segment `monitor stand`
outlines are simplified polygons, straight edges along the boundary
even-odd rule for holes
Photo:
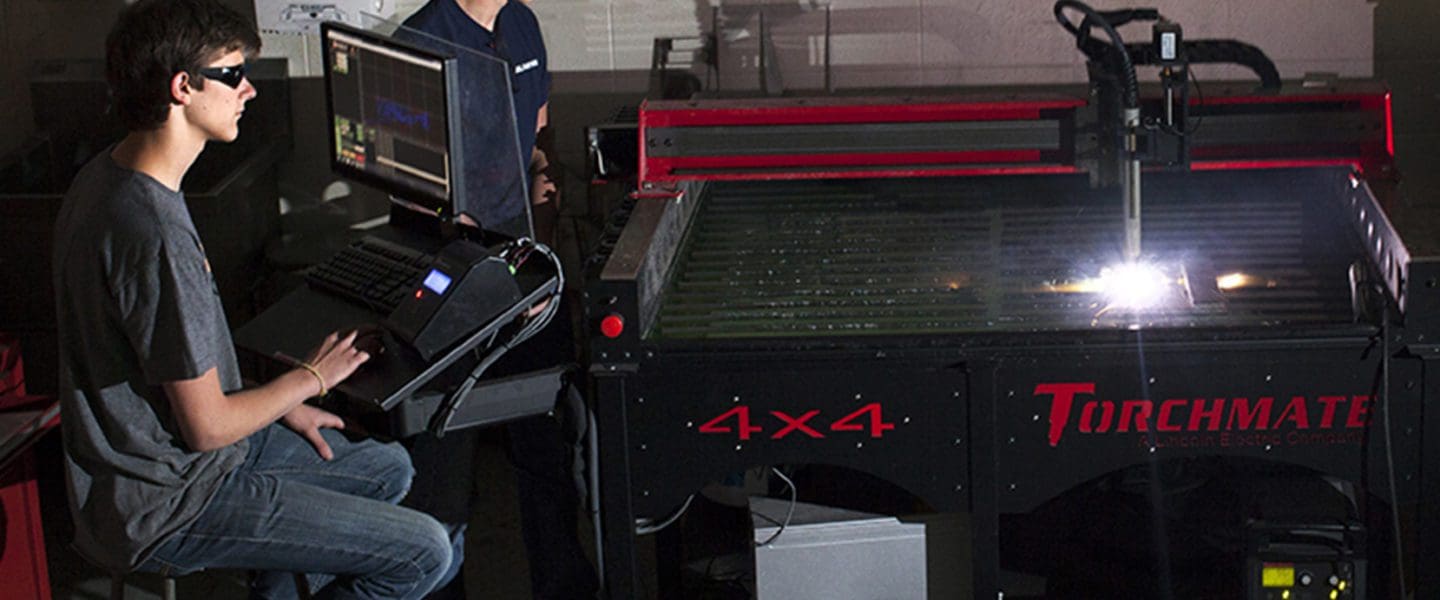
[[[422,237],[436,240],[442,243],[458,237],[457,227],[449,221],[414,208],[405,201],[392,196],[389,214],[389,223],[391,227]]]
[[[393,228],[421,238],[436,240],[440,245],[456,239],[467,239],[486,247],[490,247],[516,240],[510,234],[481,229],[476,225],[443,219],[415,209],[406,201],[391,196],[389,224]]]

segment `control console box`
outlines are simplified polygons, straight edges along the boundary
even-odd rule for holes
[[[396,336],[416,350],[426,361],[435,358],[438,354],[513,306],[523,298],[508,261],[478,244],[462,240],[450,243],[436,255],[432,265],[415,291],[403,298],[386,320],[386,325]]]

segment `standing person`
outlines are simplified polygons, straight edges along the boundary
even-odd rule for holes
[[[404,26],[504,60],[509,65],[520,154],[529,159],[531,178],[531,212],[538,241],[553,245],[558,211],[555,186],[547,174],[550,162],[543,141],[553,138],[547,130],[550,77],[545,47],[536,16],[523,1],[513,0],[431,0],[405,21]],[[516,466],[522,525],[534,598],[570,600],[595,596],[599,582],[581,547],[576,529],[580,498],[574,474],[576,459],[575,440],[568,439],[557,419],[541,415],[507,425],[511,462]],[[475,436],[462,432],[437,440],[423,435],[412,441],[412,453],[417,465],[415,504],[461,532],[472,508],[473,464],[453,459],[457,456],[474,457]],[[495,375],[512,374],[575,362],[575,351],[568,314],[562,305],[559,317],[544,330],[511,352],[490,371]],[[572,388],[561,392],[560,410],[581,411]],[[450,597],[463,597],[458,577]]]
[[[297,367],[258,387],[243,389],[232,342],[208,261],[180,191],[181,181],[208,141],[234,141],[245,106],[257,93],[246,76],[246,62],[261,44],[252,24],[214,0],[141,0],[124,10],[106,40],[106,73],[116,112],[129,133],[94,158],[75,177],[57,218],[54,272],[60,343],[60,388],[64,458],[78,551],[113,573],[141,570],[176,575],[213,567],[334,574],[329,593],[338,598],[419,598],[453,575],[451,542],[433,517],[395,505],[407,492],[414,470],[399,445],[346,439],[339,417],[303,403],[348,378],[370,356],[354,347],[355,333],[329,336]],[[295,593],[289,577],[260,577],[255,596]],[[290,589],[273,588],[269,581],[283,581]]]

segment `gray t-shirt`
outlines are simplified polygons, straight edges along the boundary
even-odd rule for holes
[[[216,367],[224,392],[242,387],[233,346],[215,283],[182,195],[146,175],[117,166],[107,149],[81,169],[67,194],[57,220],[54,270],[60,349],[60,395],[65,458],[78,550],[109,570],[129,570],[143,561],[161,542],[197,517],[229,472],[243,462],[248,448],[247,440],[207,453],[187,449],[160,383],[195,378]]]

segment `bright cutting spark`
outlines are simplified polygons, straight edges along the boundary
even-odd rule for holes
[[[1144,262],[1128,262],[1103,269],[1098,280],[1101,291],[1107,299],[1110,308],[1141,310],[1153,307],[1165,300],[1176,280],[1169,277],[1156,265]]]
[[[1098,276],[1062,281],[1045,282],[1033,291],[1068,294],[1092,294],[1098,296],[1095,306],[1100,310],[1094,315],[1097,319],[1117,311],[1131,312],[1175,307],[1187,300],[1183,270],[1178,266],[1141,261],[1121,263],[1102,269]],[[1244,280],[1246,284],[1253,284],[1258,280],[1252,278]]]

